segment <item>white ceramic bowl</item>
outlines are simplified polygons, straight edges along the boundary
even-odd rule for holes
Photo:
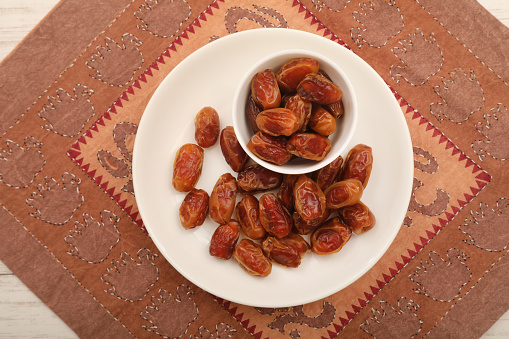
[[[300,174],[313,172],[325,166],[344,153],[355,132],[358,116],[358,107],[355,92],[349,79],[338,64],[323,56],[313,51],[292,49],[280,51],[266,56],[253,65],[243,76],[236,89],[233,100],[232,109],[233,126],[239,142],[248,155],[256,162],[264,167],[277,172],[287,174]],[[276,72],[288,60],[299,57],[308,57],[313,58],[319,62],[320,68],[326,72],[334,83],[340,87],[343,92],[344,115],[337,120],[336,131],[328,137],[331,141],[331,149],[328,155],[321,161],[315,161],[299,158],[295,158],[283,165],[277,165],[263,160],[252,153],[246,146],[253,133],[245,111],[245,106],[250,90],[251,80],[256,73],[270,68]]]

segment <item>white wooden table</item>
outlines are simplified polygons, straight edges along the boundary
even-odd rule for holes
[[[75,333],[70,329],[15,276],[4,264],[0,261],[0,338],[76,338]],[[59,0],[0,0],[0,60],[7,56],[14,48],[45,15],[57,4]],[[477,0],[495,16],[509,27],[509,0]],[[490,330],[482,338],[509,338],[509,310],[502,318],[498,320]]]

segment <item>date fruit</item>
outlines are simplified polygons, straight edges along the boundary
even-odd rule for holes
[[[294,231],[298,234],[305,235],[312,233],[316,229],[324,222],[327,220],[332,213],[332,209],[326,209],[322,217],[318,220],[312,222],[308,222],[301,218],[299,214],[296,212],[293,213],[294,227],[293,226]]]
[[[326,202],[327,208],[337,209],[345,206],[352,205],[360,201],[363,193],[363,188],[362,184],[359,180],[355,179],[346,179],[341,181],[340,181],[333,184],[326,189],[324,193],[326,198]]]
[[[343,101],[341,100],[334,103],[327,105],[322,106],[333,116],[337,119],[341,117],[344,113],[344,110]]]
[[[327,72],[326,72],[322,69],[320,69],[317,74],[318,74],[326,78],[327,80],[332,81],[330,77]]]
[[[204,155],[204,151],[200,146],[193,144],[185,144],[179,148],[176,154],[173,166],[173,171],[172,184],[175,189],[180,192],[189,192],[195,187],[201,175]]]
[[[232,126],[226,126],[222,131],[220,137],[220,145],[222,153],[226,161],[233,171],[240,172],[245,164],[249,158],[237,139],[236,135]]]
[[[278,137],[270,136],[260,131],[253,135],[247,145],[248,149],[257,156],[263,160],[278,165],[283,165],[291,159],[292,155],[286,150],[287,140],[283,137]]]
[[[309,121],[311,117],[312,111],[312,107],[313,107],[312,103],[303,99],[297,94],[290,96],[284,100],[284,107],[294,112],[299,118],[299,126],[298,131],[303,132],[306,130]]]
[[[327,165],[316,171],[312,175],[312,177],[316,182],[321,189],[324,190],[332,184],[340,174],[343,163],[344,162],[342,156],[340,156]]]
[[[195,139],[199,146],[206,148],[210,147],[215,144],[219,136],[220,130],[220,123],[219,116],[214,108],[208,106],[201,109],[197,114],[194,121],[195,125]]]
[[[260,131],[272,136],[290,136],[298,130],[300,122],[299,116],[291,110],[286,108],[271,108],[263,111],[259,113],[256,119],[256,123]]]
[[[337,119],[341,117],[342,116],[344,112],[344,108],[342,100],[341,100],[334,103],[328,105],[324,105],[324,108]],[[328,74],[325,71],[321,70],[317,73],[323,76],[329,80],[332,81]]]
[[[233,256],[238,262],[243,269],[250,274],[254,276],[258,276],[265,277],[271,273],[272,265],[271,261],[264,255],[263,251],[261,246],[255,243],[249,239],[242,239],[236,247],[234,251]]]
[[[351,228],[354,233],[359,234],[365,233],[374,227],[376,223],[376,219],[374,215],[370,209],[362,202],[357,203],[352,205],[346,206],[338,210],[338,211],[344,222],[347,225]]]
[[[251,95],[256,103],[265,109],[275,108],[280,106],[281,100],[281,95],[274,71],[267,69],[263,71],[256,73],[253,77],[251,83]]]
[[[258,199],[252,195],[247,194],[243,196],[242,200],[237,204],[236,209],[236,213],[238,222],[239,222],[243,232],[250,238],[256,240],[262,239],[266,234],[265,228],[262,225],[260,220],[259,203]]]
[[[231,258],[240,235],[240,226],[238,222],[234,220],[228,222],[217,227],[217,228],[213,234],[211,240],[209,247],[209,251],[210,255],[218,258],[227,260]]]
[[[184,228],[189,229],[202,225],[208,213],[209,203],[209,196],[207,192],[201,189],[193,189],[187,194],[182,203],[179,209],[179,216],[181,223]]]
[[[294,185],[298,178],[298,175],[285,175],[278,191],[277,196],[280,200],[284,207],[291,213],[294,208],[294,204],[293,191]]]
[[[286,145],[286,149],[289,153],[297,156],[303,158],[311,160],[319,161],[323,160],[330,151],[331,147],[331,141],[327,138],[318,134],[314,133],[295,133],[288,141]]]
[[[290,233],[292,226],[292,218],[289,213],[274,194],[270,193],[266,193],[259,198],[260,221],[267,232],[279,238],[285,237]]]
[[[319,70],[319,63],[316,59],[303,57],[301,58],[295,58],[288,61],[283,64],[283,65],[278,71],[276,75],[277,81],[281,90],[281,91],[289,93],[291,92],[295,92],[299,83],[303,80],[305,76],[311,73],[317,73]]]
[[[302,236],[292,233],[281,239],[269,235],[262,243],[262,248],[267,257],[274,262],[283,266],[288,267],[295,268],[299,266],[303,257],[309,252],[310,246]]]
[[[346,159],[344,168],[341,176],[341,180],[352,178],[357,179],[362,182],[364,189],[367,186],[370,176],[372,170],[373,160],[372,152],[372,148],[366,145],[362,144],[358,144],[351,149],[348,154]]]
[[[298,214],[306,223],[312,224],[321,220],[326,209],[326,199],[324,194],[317,184],[310,178],[306,175],[300,175],[295,183],[293,192],[294,198],[294,204],[295,210]]]
[[[209,199],[209,214],[212,219],[219,224],[227,223],[231,218],[235,208],[237,189],[236,180],[230,173],[226,173],[221,175],[214,187]]]
[[[327,221],[313,232],[310,238],[312,251],[317,254],[322,255],[326,255],[336,253],[340,251],[350,238],[352,233],[352,230],[341,222],[340,218],[336,217]]]
[[[334,133],[336,129],[336,119],[324,108],[320,105],[314,104],[313,107],[311,116],[308,123],[308,127],[319,134],[324,136],[328,136]]]
[[[254,133],[258,132],[260,130],[259,129],[256,123],[256,118],[258,115],[263,109],[258,106],[254,100],[251,95],[250,95],[246,101],[245,109],[247,118],[252,129]]]
[[[304,99],[322,105],[326,105],[334,103],[342,99],[343,94],[341,89],[331,81],[325,77],[321,75],[317,74],[308,74],[299,84],[297,87],[297,93]]]
[[[280,186],[283,179],[283,174],[279,173],[267,169],[260,165],[251,165],[244,169],[240,172],[237,177],[237,185],[239,192],[244,193],[252,193],[266,191],[276,188]]]

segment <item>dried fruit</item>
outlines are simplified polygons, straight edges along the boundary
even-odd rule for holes
[[[254,133],[258,132],[260,130],[259,129],[256,123],[256,118],[261,111],[263,110],[254,100],[251,95],[249,95],[246,101],[245,110],[248,121]]]
[[[348,154],[346,159],[344,168],[341,176],[341,180],[352,178],[357,179],[362,183],[364,188],[366,187],[369,180],[372,169],[373,161],[372,149],[368,146],[363,144],[358,144],[350,150]]]
[[[220,137],[220,145],[222,153],[226,161],[233,171],[237,172],[241,171],[244,165],[249,158],[237,139],[236,135],[232,126],[226,126],[222,131]]]
[[[295,210],[304,221],[309,224],[313,224],[320,221],[326,209],[326,202],[325,195],[316,183],[306,175],[300,175],[294,186],[293,196],[294,194],[294,204]]]
[[[315,133],[295,133],[288,141],[286,145],[286,149],[289,153],[297,156],[303,158],[311,160],[319,161],[323,160],[330,151],[331,147],[331,141],[327,138],[322,136]]]
[[[314,104],[313,106],[312,113],[307,126],[314,131],[324,136],[328,136],[334,133],[336,129],[336,119],[324,108],[320,105]]]
[[[284,207],[276,196],[270,192],[262,196],[259,200],[260,220],[263,226],[268,233],[280,238],[286,236],[290,233],[292,226],[292,219],[288,211]]]
[[[343,163],[343,159],[341,155],[327,165],[316,171],[312,174],[312,178],[316,181],[319,187],[324,190],[333,183],[340,174]]]
[[[189,192],[195,187],[201,175],[204,155],[204,151],[200,146],[193,144],[185,144],[179,148],[176,154],[173,167],[173,173],[172,184],[175,189],[180,192]]]
[[[244,169],[238,174],[237,179],[237,184],[238,188],[241,193],[250,193],[266,191],[280,187],[283,177],[281,173],[274,172],[259,165],[251,165]]]
[[[236,180],[230,173],[226,173],[221,175],[214,187],[209,199],[209,214],[212,219],[219,224],[227,223],[231,218],[235,207],[237,190]]]
[[[327,221],[321,226],[314,231],[310,238],[311,242],[312,251],[317,254],[322,255],[326,255],[339,252],[351,237],[352,230],[341,222],[340,218],[336,217]]]
[[[219,136],[220,130],[220,123],[219,116],[214,108],[210,107],[203,107],[197,114],[194,121],[195,125],[195,139],[200,147],[207,148],[215,144]]]
[[[260,131],[253,135],[247,145],[248,149],[261,159],[278,165],[282,165],[289,161],[292,156],[286,149],[287,140],[283,137],[278,137],[270,136]]]
[[[265,256],[261,247],[261,246],[255,243],[249,239],[242,239],[238,244],[235,249],[233,255],[243,269],[251,275],[264,277],[269,275],[271,273],[272,265],[271,261]]]
[[[294,225],[293,229],[297,234],[306,235],[311,233],[321,225],[329,218],[332,213],[332,209],[326,209],[324,213],[321,218],[312,222],[308,222],[301,218],[299,214],[296,212],[293,213],[293,217]]]
[[[310,249],[310,246],[302,236],[292,233],[282,239],[272,236],[268,236],[262,243],[262,247],[264,252],[269,259],[276,263],[286,267],[296,268],[301,264],[301,260]]]
[[[232,255],[240,235],[240,226],[238,222],[234,220],[228,222],[217,227],[217,228],[213,234],[211,240],[209,247],[209,251],[210,255],[226,260],[230,259]]]
[[[256,123],[260,131],[272,136],[290,136],[298,130],[300,121],[296,113],[288,109],[284,108],[271,108],[263,111],[259,113],[256,119]]]
[[[294,95],[290,96],[284,100],[284,107],[294,112],[298,116],[299,120],[299,126],[298,131],[303,133],[306,129],[311,116],[313,104],[312,103],[303,99],[297,94]]]
[[[291,213],[294,208],[294,204],[293,191],[294,185],[298,178],[298,175],[285,175],[278,191],[277,196],[280,200],[284,207]]]
[[[344,112],[344,108],[342,100],[339,100],[339,101],[326,105],[323,106],[329,113],[333,115],[336,119],[341,117],[342,116]],[[318,74],[322,75],[322,76],[331,81],[332,81],[330,77],[325,71],[321,70],[319,70]]]
[[[368,231],[374,227],[376,223],[376,219],[374,215],[370,209],[362,202],[358,202],[358,203],[340,208],[338,211],[343,220],[345,224],[351,228],[354,233],[359,234],[364,233]]]
[[[328,208],[338,209],[345,206],[352,205],[360,201],[363,193],[363,188],[362,184],[359,180],[355,179],[345,179],[347,180],[340,181],[333,184],[326,189],[324,193],[326,198]]]
[[[340,100],[336,102],[331,104],[326,105],[322,106],[331,114],[337,119],[341,117],[344,113],[344,107],[343,102],[344,101]]]
[[[251,95],[256,103],[265,109],[275,108],[280,106],[281,100],[281,95],[278,84],[276,80],[276,77],[273,71],[269,69],[264,70],[264,71],[256,73],[253,77],[251,83]]]
[[[209,196],[207,192],[201,189],[193,189],[187,194],[182,203],[179,209],[179,216],[181,223],[184,228],[189,229],[202,225],[208,213],[209,203]]]
[[[326,105],[334,103],[342,99],[343,94],[341,89],[331,81],[325,77],[321,75],[317,74],[308,74],[299,84],[297,88],[297,92],[303,99],[314,102],[321,105]]]
[[[259,203],[258,199],[252,195],[249,194],[244,196],[240,202],[236,205],[236,211],[237,219],[241,226],[242,230],[249,238],[257,240],[263,238],[266,234],[265,228],[262,225],[260,220]]]
[[[281,90],[285,92],[295,92],[299,83],[303,80],[306,75],[312,73],[317,73],[319,70],[319,63],[316,59],[303,57],[301,58],[295,58],[288,61],[283,64],[283,65],[278,71],[276,75],[277,81]]]

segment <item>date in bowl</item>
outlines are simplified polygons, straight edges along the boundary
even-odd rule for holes
[[[266,56],[253,65],[242,77],[236,89],[233,100],[232,109],[233,127],[239,142],[250,158],[259,164],[273,171],[285,174],[299,174],[310,173],[327,165],[346,151],[355,132],[358,118],[358,105],[353,86],[345,73],[338,64],[323,56],[313,51],[292,49],[277,52]],[[341,99],[343,110],[343,114],[335,120],[336,127],[334,132],[326,137],[330,140],[330,149],[326,156],[319,160],[312,160],[294,156],[288,162],[279,165],[265,160],[256,155],[249,149],[248,144],[250,140],[255,133],[246,111],[246,104],[251,94],[251,84],[253,77],[258,73],[270,69],[276,73],[288,61],[297,58],[310,58],[318,61],[320,71],[325,72],[329,79],[340,88],[343,94]],[[290,138],[282,136],[280,138]]]

